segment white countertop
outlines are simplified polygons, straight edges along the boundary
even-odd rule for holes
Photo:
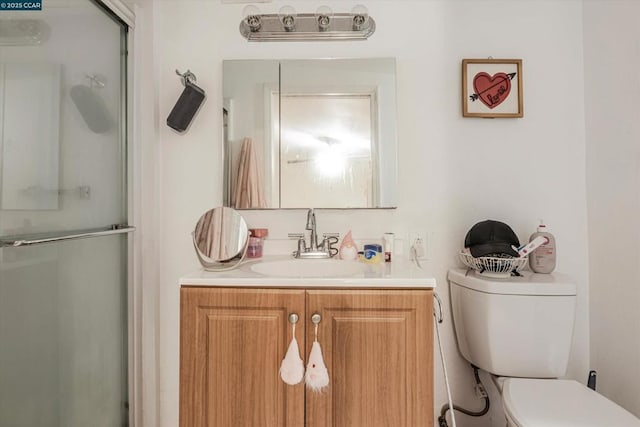
[[[182,286],[254,287],[281,288],[308,288],[312,287],[345,288],[417,289],[431,289],[436,287],[435,277],[428,270],[419,268],[412,262],[408,260],[398,259],[389,263],[371,264],[364,264],[363,272],[353,275],[322,277],[292,277],[285,275],[265,275],[254,272],[251,268],[254,263],[288,260],[292,256],[266,256],[255,260],[245,259],[239,267],[233,270],[218,272],[205,271],[201,269],[181,277],[179,283]],[[357,261],[346,261],[336,260],[336,262],[359,262]]]

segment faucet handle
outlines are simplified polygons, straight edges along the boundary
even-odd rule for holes
[[[333,245],[339,243],[339,233],[323,233],[323,241],[322,246],[325,251],[328,252],[330,257],[333,257],[338,254],[338,249],[332,246]]]
[[[290,239],[298,240],[297,241],[297,250],[292,253],[292,254],[295,258],[299,258],[302,253],[306,251],[306,247],[305,238],[304,234],[300,233],[288,233],[289,240]]]

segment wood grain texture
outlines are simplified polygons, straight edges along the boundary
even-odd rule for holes
[[[280,379],[279,368],[291,338],[291,327],[287,320],[290,313],[297,313],[300,317],[296,330],[296,336],[302,352],[304,348],[304,324],[305,296],[304,290],[264,290],[181,287],[181,335],[180,388],[180,427],[227,427],[286,426],[299,427],[304,425],[304,385],[289,386]]]
[[[314,328],[308,319],[315,313],[321,314],[322,320],[318,329],[318,337],[330,378],[330,386],[322,393],[307,392],[306,405],[306,427],[400,427],[433,426],[433,332],[432,291],[426,290],[410,291],[342,291],[308,290],[307,295],[307,355],[314,338]]]

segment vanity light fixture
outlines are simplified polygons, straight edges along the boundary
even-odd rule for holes
[[[353,20],[353,29],[357,31],[367,27],[369,24],[369,19],[368,10],[365,5],[360,4],[353,7],[351,13],[354,15]]]
[[[261,26],[261,16],[259,8],[253,5],[247,5],[243,10],[243,20],[241,25],[244,24],[248,28],[250,32],[256,32],[260,30]]]
[[[291,6],[285,5],[280,9],[279,14],[279,18],[284,30],[287,32],[291,32],[295,30],[295,23],[297,15],[295,9]]]
[[[333,12],[331,8],[327,6],[320,6],[317,10],[315,15],[317,20],[318,26],[319,31],[327,31],[331,24],[331,19]]]
[[[261,14],[258,8],[253,5],[247,5],[243,11],[243,18],[239,25],[240,34],[249,41],[318,41],[341,40],[365,40],[375,32],[375,21],[369,15],[366,7],[362,5],[355,6],[350,13],[334,13],[329,6],[320,6],[315,13],[303,13],[297,14],[294,8],[290,6],[284,6],[280,9],[278,14]]]

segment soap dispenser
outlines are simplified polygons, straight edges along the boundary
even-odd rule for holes
[[[555,269],[556,263],[556,244],[554,236],[546,230],[546,226],[542,220],[541,220],[536,232],[532,234],[529,241],[532,241],[539,236],[543,236],[546,240],[542,245],[529,254],[529,261],[530,269],[536,273],[550,273]]]

